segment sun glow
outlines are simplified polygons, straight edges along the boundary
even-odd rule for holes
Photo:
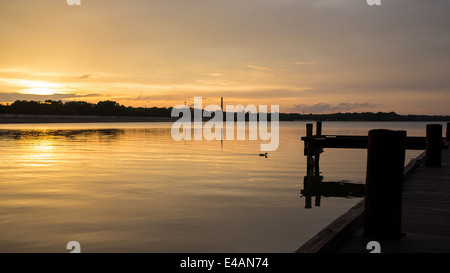
[[[53,95],[57,93],[66,93],[67,89],[65,87],[66,85],[60,83],[56,83],[43,81],[30,80],[20,79],[8,79],[0,78],[0,82],[2,82],[13,87],[19,88],[19,90],[15,90],[23,94],[40,95]]]
[[[60,84],[41,81],[39,81],[21,80],[21,84],[26,88],[22,91],[27,94],[44,95],[52,95],[59,92],[58,91],[63,86]]]

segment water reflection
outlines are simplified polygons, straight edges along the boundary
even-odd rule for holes
[[[303,167],[306,161],[299,138],[304,134],[305,123],[282,123],[280,127],[280,149],[260,157],[260,141],[240,140],[226,141],[226,128],[221,131],[221,140],[207,141],[172,140],[170,123],[107,124],[16,125],[1,126],[0,134],[0,252],[66,252],[66,243],[75,240],[80,242],[85,252],[292,252],[340,215],[353,206],[357,200],[350,198],[336,198],[322,199],[322,207],[313,211],[303,209],[304,202],[299,197],[299,190],[312,198],[320,194],[315,204],[319,205],[320,197],[338,195],[328,193],[330,186],[320,178],[319,168],[308,170],[312,180],[302,184],[299,178],[304,176]],[[365,152],[360,150],[342,152],[333,148],[322,158],[320,170],[326,172],[328,180],[337,181],[344,179],[362,181],[365,171]]]
[[[357,197],[361,198],[364,197],[365,185],[342,181],[334,182],[323,182],[323,176],[305,176],[304,181],[304,189],[300,192],[305,198],[305,208],[312,208],[312,197],[315,196],[315,206],[320,206],[321,196],[328,197],[342,197],[346,198],[353,197]]]
[[[124,130],[120,129],[87,129],[59,130],[38,130],[32,129],[30,130],[0,130],[0,139],[27,140],[48,140],[54,138],[76,139],[80,141],[86,141],[97,135],[100,141],[115,141],[119,139],[120,135],[124,135]]]
[[[351,183],[348,181],[328,182],[324,182],[324,177],[320,175],[320,155],[323,151],[322,149],[313,151],[307,148],[304,153],[307,157],[307,165],[306,176],[304,176],[303,188],[300,193],[305,199],[305,209],[312,209],[312,197],[315,196],[315,206],[320,206],[322,196],[327,197],[342,197],[346,198],[353,197],[364,197],[365,191],[365,185],[361,184]]]

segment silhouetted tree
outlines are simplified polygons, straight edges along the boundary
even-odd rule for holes
[[[97,115],[105,116],[109,116],[120,115],[120,106],[117,102],[113,101],[99,101],[95,107],[95,111]]]

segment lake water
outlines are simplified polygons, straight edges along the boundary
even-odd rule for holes
[[[277,150],[269,153],[267,158],[259,156],[261,141],[242,140],[238,141],[197,141],[173,141],[170,130],[172,123],[17,124],[0,124],[0,252],[68,252],[65,245],[70,241],[80,241],[82,252],[293,252],[337,217],[359,202],[362,198],[322,197],[320,206],[305,209],[305,197],[301,196],[306,168],[306,162],[300,137],[305,135],[305,122],[280,122],[280,144]],[[365,183],[366,151],[349,149],[326,149],[321,158],[321,171],[325,181],[348,180],[355,183]],[[381,128],[407,130],[409,136],[425,136],[425,122],[323,122],[323,134],[341,134],[366,135],[370,129]],[[407,161],[419,155],[422,151],[407,151]]]

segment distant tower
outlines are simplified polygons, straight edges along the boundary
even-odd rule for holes
[[[223,112],[223,97],[221,97],[221,109]]]

